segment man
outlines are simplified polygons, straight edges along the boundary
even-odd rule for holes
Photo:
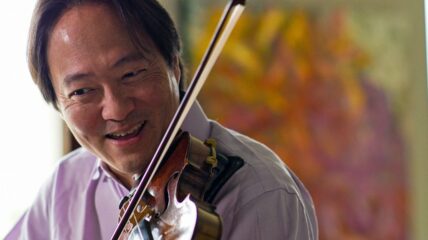
[[[34,13],[29,42],[29,65],[32,76],[47,101],[57,109],[73,134],[83,147],[65,156],[48,182],[44,185],[34,203],[5,239],[109,239],[116,227],[120,201],[135,184],[133,175],[141,173],[146,167],[179,103],[179,87],[182,76],[179,39],[171,19],[162,7],[154,0],[79,0],[39,0]],[[212,202],[223,222],[222,239],[318,239],[316,218],[310,196],[300,181],[267,147],[206,118],[199,106],[195,103],[182,128],[200,139],[214,138],[217,142],[217,151],[226,156],[239,156],[245,164],[232,175],[216,194]]]

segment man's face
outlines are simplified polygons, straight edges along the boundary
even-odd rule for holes
[[[103,5],[85,4],[71,9],[64,13],[54,27],[49,39],[47,52],[49,68],[60,111],[64,119],[78,141],[86,148],[101,158],[120,179],[128,179],[133,174],[141,172],[151,158],[178,105],[178,80],[180,71],[177,65],[170,69],[151,40],[147,35],[141,35],[144,45],[144,52],[140,51],[133,45],[129,36],[123,25],[109,8]]]

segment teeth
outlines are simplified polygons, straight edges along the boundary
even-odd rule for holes
[[[139,130],[141,126],[141,125],[142,124],[138,125],[129,131],[122,133],[114,133],[110,134],[111,136],[116,137],[123,137],[127,135],[132,134]]]

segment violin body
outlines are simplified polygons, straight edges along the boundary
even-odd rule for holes
[[[137,205],[135,210],[119,239],[205,239],[209,240],[220,239],[221,235],[221,220],[217,213],[214,212],[214,207],[205,201],[205,192],[209,189],[210,179],[213,175],[216,167],[215,156],[212,155],[213,149],[192,137],[187,133],[181,133],[177,138],[172,147],[173,151],[167,153],[166,159],[162,164],[157,174],[150,184],[146,193]],[[121,216],[127,205],[126,200],[121,207]]]

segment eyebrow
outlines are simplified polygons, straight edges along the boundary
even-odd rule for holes
[[[143,59],[146,59],[144,55],[140,52],[133,52],[128,54],[127,54],[121,58],[111,65],[111,68],[116,68],[124,65],[128,63],[139,61]],[[69,86],[72,82],[84,80],[86,78],[93,76],[93,74],[91,73],[75,73],[77,74],[73,74],[67,75],[64,79],[64,84],[65,86]]]
[[[63,85],[67,86],[66,87],[70,86],[71,83],[76,81],[80,81],[93,75],[94,74],[88,73],[77,73],[75,74],[71,74],[66,76],[64,79]]]
[[[111,68],[116,68],[124,65],[128,63],[133,62],[139,61],[145,59],[146,59],[144,55],[140,52],[131,52],[133,53],[126,54],[126,55],[122,57],[111,66]]]

